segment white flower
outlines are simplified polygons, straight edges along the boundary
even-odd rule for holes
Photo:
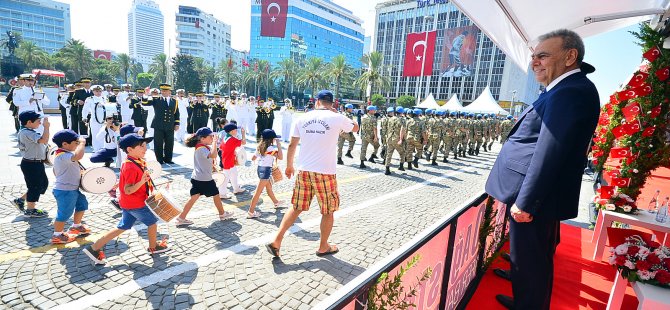
[[[655,276],[655,272],[645,271],[639,270],[637,271],[638,277],[642,280],[648,280],[654,277]]]
[[[669,256],[665,254],[661,246],[661,248],[654,249],[653,253],[661,259],[669,258],[667,257]]]
[[[612,211],[616,210],[616,206],[613,204],[606,204],[605,207],[606,210]]]
[[[625,243],[618,246],[614,249],[614,252],[618,255],[625,255],[628,251],[628,247],[629,247],[627,243]]]
[[[637,252],[636,256],[643,260],[645,259],[650,252],[650,251],[647,247],[641,246],[639,248],[638,254]]]
[[[609,264],[614,265],[616,262],[616,257],[618,256],[614,255],[611,255],[609,258]]]
[[[626,263],[625,261],[624,266],[632,270],[635,269],[635,265],[632,261],[628,260],[626,260]]]
[[[624,212],[630,212],[632,211],[632,207],[629,205],[625,205],[621,208],[623,208]]]
[[[634,174],[635,173],[638,173],[640,171],[637,169],[633,169]]]

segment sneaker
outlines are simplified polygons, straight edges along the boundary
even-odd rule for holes
[[[36,209],[28,209],[24,211],[24,216],[31,218],[43,218],[48,216],[48,213],[42,210]]]
[[[148,248],[147,251],[152,255],[162,253],[169,251],[169,246],[168,248],[166,241],[165,243],[164,241],[159,244],[157,244],[155,248]]]
[[[99,265],[106,264],[106,260],[104,252],[102,250],[94,251],[91,245],[87,245],[82,251],[95,263],[93,264]]]
[[[233,194],[238,195],[238,194],[242,194],[246,192],[246,189],[239,189],[241,190],[234,191]]]
[[[24,200],[20,198],[17,198],[12,201],[12,204],[18,208],[21,212],[25,212],[25,204]]]
[[[82,224],[82,225],[78,227],[72,226],[69,228],[68,233],[68,234],[73,235],[77,237],[85,236],[90,234],[91,232],[90,228],[84,224]]]
[[[194,224],[195,223],[187,219],[183,219],[179,217],[177,217],[176,220],[176,225],[177,227],[182,226],[186,226]]]
[[[231,193],[228,193],[224,195],[221,195],[221,199],[231,199],[235,196]]]
[[[52,244],[66,244],[72,242],[76,240],[76,236],[72,235],[68,233],[62,233],[58,235],[53,235],[51,241]]]
[[[221,221],[229,219],[233,217],[233,213],[229,211],[224,211],[224,213],[219,215],[219,218]]]
[[[118,211],[122,211],[122,207],[121,209],[118,199],[115,198],[110,200],[110,204],[112,204]]]
[[[252,212],[254,213],[248,213],[247,215],[247,219],[255,219],[260,217],[261,215],[261,213],[257,211]]]

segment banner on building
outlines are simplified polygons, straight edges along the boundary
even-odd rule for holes
[[[432,69],[434,61],[434,56],[436,40],[436,31],[430,31],[432,32],[413,33],[407,34],[405,58],[403,73],[403,77],[429,76],[432,75]]]
[[[261,36],[266,37],[275,37],[284,38],[285,36],[288,8],[288,0],[261,0]]]
[[[441,64],[441,72],[443,77],[459,77],[472,76],[474,69],[474,56],[476,51],[477,37],[479,30],[475,25],[467,26],[449,29],[445,29],[445,33]]]

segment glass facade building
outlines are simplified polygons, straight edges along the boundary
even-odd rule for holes
[[[70,9],[70,5],[54,1],[44,0],[0,0],[0,34],[5,40],[7,31],[20,33],[23,40],[30,41],[51,54],[62,48],[71,37]]]
[[[203,12],[198,8],[186,6],[179,6],[176,16],[176,27],[177,51],[181,54],[186,54],[202,58],[210,65],[216,67],[220,62],[228,59],[231,55],[231,26],[215,18],[213,15]]]
[[[285,38],[261,37],[261,0],[252,0],[251,17],[251,38],[250,58],[267,60],[273,65],[285,58],[291,58],[299,63],[303,63],[305,59],[312,57],[321,57],[325,62],[329,62],[331,58],[340,54],[344,54],[348,64],[355,68],[360,68],[360,59],[363,53],[364,39],[364,32],[361,19],[357,17],[350,11],[328,0],[288,0],[288,8]]]
[[[153,61],[153,57],[164,52],[164,19],[159,7],[153,0],[134,0],[128,15],[128,30],[129,56],[143,65],[145,72],[149,66]]]
[[[432,93],[438,101],[447,100],[455,93],[463,103],[473,102],[488,85],[495,100],[511,100],[513,95],[517,101],[533,101],[537,96],[538,85],[520,68],[507,59],[505,54],[454,5],[447,1],[427,1],[393,0],[380,3],[376,7],[375,31],[372,45],[373,50],[383,53],[385,70],[391,77],[391,88],[383,93],[392,100],[403,95],[409,95],[423,99]],[[402,77],[403,72],[407,34],[425,31],[436,31],[436,39],[434,61],[431,75],[422,77]]]

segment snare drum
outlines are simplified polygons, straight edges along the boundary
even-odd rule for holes
[[[216,172],[212,174],[213,179],[218,187],[221,187],[225,179],[225,177],[222,172]]]
[[[45,149],[46,154],[44,162],[47,166],[52,166],[55,161],[55,154],[58,149],[59,148],[52,144],[47,144],[46,147],[46,151]]]
[[[239,147],[235,149],[235,153],[236,159],[235,165],[242,166],[243,166],[246,164],[247,160],[247,156],[246,152],[243,147]]]
[[[113,189],[117,182],[117,178],[116,175],[112,169],[105,167],[97,167],[93,168],[90,168],[82,171],[82,175],[81,179],[80,188],[84,191],[94,194],[99,194],[106,193]]]
[[[160,189],[149,196],[145,202],[154,215],[161,220],[165,222],[169,222],[178,216],[182,211],[177,205],[167,191],[163,189]]]
[[[156,161],[148,161],[146,164],[146,169],[149,173],[151,178],[154,180],[159,179],[162,175],[162,166]]]

